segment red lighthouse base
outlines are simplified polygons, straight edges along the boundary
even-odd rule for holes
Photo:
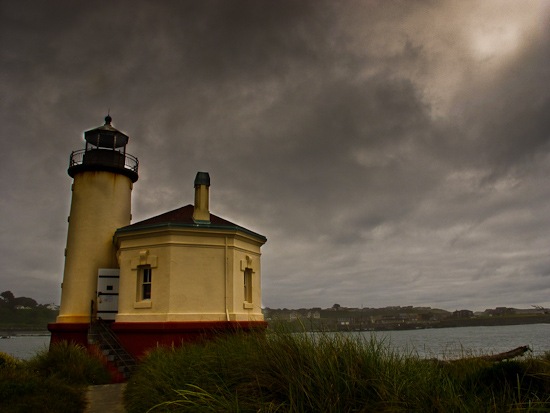
[[[89,323],[48,323],[48,329],[51,333],[50,345],[64,341],[70,342],[87,347],[88,345],[88,337]]]
[[[131,354],[134,358],[139,359],[144,356],[146,352],[159,346],[180,346],[185,343],[197,342],[217,337],[221,335],[241,332],[264,331],[267,327],[267,322],[263,321],[248,322],[224,321],[213,321],[211,322],[115,322],[111,324],[111,329],[127,352]],[[47,328],[51,333],[51,345],[65,340],[88,348],[88,337],[89,323],[50,323]]]
[[[250,322],[220,321],[213,322],[116,322],[112,324],[111,328],[125,349],[137,359],[143,357],[149,349],[153,349],[159,346],[173,346],[178,347],[185,343],[196,342],[213,338],[224,334],[228,334],[240,332],[263,331],[267,328],[267,322],[262,321]]]

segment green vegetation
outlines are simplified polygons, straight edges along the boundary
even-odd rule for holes
[[[329,331],[372,331],[401,330],[425,328],[440,328],[474,326],[489,326],[550,323],[550,310],[539,306],[528,309],[519,309],[503,307],[499,307],[475,313],[469,310],[460,310],[452,312],[430,307],[396,306],[380,308],[348,308],[335,304],[330,308],[273,309],[269,308],[263,309],[264,317],[272,327],[281,326],[287,330],[299,332],[304,330],[324,332]]]
[[[422,359],[415,354],[401,355],[391,352],[383,342],[336,334],[277,333],[225,336],[213,341],[176,348],[157,348],[148,355],[128,383],[125,395],[127,413],[160,412],[421,412],[541,412],[550,410],[550,353],[543,357],[493,363],[473,358],[452,362],[442,362]]]
[[[50,350],[44,350],[28,361],[22,361],[0,352],[0,411],[4,413],[25,413],[32,412],[55,413],[53,412],[79,413],[83,411],[85,406],[85,393],[87,384],[104,384],[109,382],[110,376],[98,358],[91,355],[82,347],[63,342],[52,346]]]
[[[54,322],[58,313],[58,309],[49,305],[42,305],[37,303],[34,299],[27,297],[15,297],[11,291],[5,291],[0,294],[0,330],[5,331],[46,331],[48,322]]]

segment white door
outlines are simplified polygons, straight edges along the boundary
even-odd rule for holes
[[[104,320],[114,320],[116,315],[118,312],[119,278],[119,269],[110,269],[100,268],[98,272],[97,295],[97,318],[100,318]]]

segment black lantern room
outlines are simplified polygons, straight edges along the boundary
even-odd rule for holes
[[[106,116],[104,125],[88,131],[84,133],[86,144],[85,149],[71,152],[70,163],[68,170],[68,174],[73,178],[77,173],[87,171],[105,171],[122,174],[128,177],[135,183],[138,179],[138,158],[126,153],[126,146],[129,140],[128,136],[111,126],[112,117]]]

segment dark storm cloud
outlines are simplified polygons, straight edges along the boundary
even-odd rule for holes
[[[198,169],[211,172],[211,211],[268,236],[263,252],[263,304],[274,307],[413,304],[481,308],[493,305],[548,304],[550,204],[549,163],[549,63],[548,8],[538,2],[499,2],[277,1],[47,2],[2,2],[0,86],[2,90],[2,216],[2,253],[10,264],[0,280],[1,289],[57,301],[71,187],[65,170],[70,152],[83,146],[82,131],[99,125],[109,108],[116,127],[131,135],[128,151],[140,158],[140,178],[133,191],[134,221],[193,202],[192,181]]]
[[[550,72],[548,68],[550,57],[548,34],[526,46],[513,61],[506,65],[483,84],[476,83],[472,86],[477,89],[475,93],[467,87],[463,100],[464,114],[458,120],[470,122],[470,128],[463,137],[469,146],[467,154],[479,165],[486,167],[498,174],[507,173],[512,168],[518,169],[518,173],[540,159],[540,155],[548,153],[550,142],[550,120],[547,115],[550,110],[550,97],[541,91],[541,87],[550,82]]]

